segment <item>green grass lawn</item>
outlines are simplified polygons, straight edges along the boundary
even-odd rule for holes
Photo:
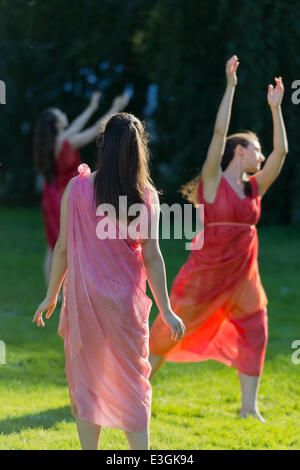
[[[259,256],[261,277],[269,300],[269,341],[259,397],[260,409],[267,421],[264,425],[253,418],[242,420],[237,418],[240,397],[239,384],[236,371],[213,361],[189,364],[166,363],[153,381],[153,401],[151,427],[151,449],[300,449],[300,366],[292,363],[292,342],[300,338],[300,320],[299,316],[300,294],[299,284],[300,278],[300,229],[285,227],[259,228],[260,250]],[[5,341],[7,350],[5,365],[0,365],[0,449],[80,449],[75,422],[70,413],[68,390],[64,370],[63,341],[56,335],[60,303],[43,330],[32,323],[33,314],[46,293],[42,268],[45,247],[40,209],[0,209],[0,340]],[[161,247],[165,258],[169,286],[189,253],[183,249],[184,240],[161,241]],[[100,445],[102,449],[128,449],[128,444],[122,431],[104,428]],[[154,305],[151,314],[151,322],[158,312]]]

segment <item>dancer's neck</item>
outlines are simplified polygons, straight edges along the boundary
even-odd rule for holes
[[[228,166],[224,172],[223,172],[225,177],[238,187],[242,185],[244,181],[248,181],[249,179],[245,170],[242,159],[233,159]]]

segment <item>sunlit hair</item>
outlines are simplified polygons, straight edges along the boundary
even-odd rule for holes
[[[94,196],[93,200],[96,204],[96,208],[100,204],[107,203],[111,204],[115,207],[117,218],[119,213],[119,196],[127,196],[127,206],[138,203],[144,204],[144,190],[146,187],[151,188],[157,192],[149,172],[149,161],[150,155],[148,145],[148,141],[149,137],[144,124],[135,116],[124,112],[114,114],[101,127],[97,140],[98,152],[98,160],[96,166],[97,171],[94,182]],[[136,216],[129,216],[127,220],[131,221]]]
[[[258,139],[257,135],[251,131],[245,131],[237,133],[227,136],[226,141],[224,152],[222,158],[221,165],[222,171],[226,171],[225,170],[233,158],[235,149],[238,144],[242,145],[243,147],[247,148],[250,143]],[[201,170],[199,174],[190,181],[182,186],[180,189],[182,196],[194,205],[199,204],[198,195],[198,191],[199,183],[201,179]],[[250,181],[244,181],[244,193],[246,197],[251,197],[252,193]]]
[[[55,175],[55,142],[58,130],[56,126],[57,118],[54,108],[48,108],[42,112],[36,124],[34,140],[34,161],[36,169],[41,172],[49,185],[53,180]]]

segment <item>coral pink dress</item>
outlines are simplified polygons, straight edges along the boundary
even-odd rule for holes
[[[44,181],[43,196],[42,195],[41,207],[44,224],[45,236],[48,243],[51,248],[54,249],[59,234],[60,222],[60,207],[62,195],[69,180],[78,174],[77,168],[81,163],[81,159],[78,150],[73,148],[68,140],[64,140],[60,151],[58,155],[55,159],[55,177],[51,184]]]
[[[152,369],[148,360],[149,348],[149,333],[148,318],[152,302],[146,294],[146,275],[142,260],[141,243],[137,243],[131,239],[99,239],[96,234],[97,224],[104,218],[96,214],[96,208],[93,204],[93,183],[88,176],[90,169],[84,163],[78,170],[85,168],[72,182],[69,194],[68,211],[68,249],[67,272],[63,287],[63,302],[61,307],[58,334],[64,339],[65,357],[65,370],[68,382],[72,414],[77,415],[80,419],[100,425],[132,432],[147,429],[150,420],[152,390],[148,378]],[[145,190],[145,201],[147,208],[151,199],[151,190]]]
[[[150,352],[163,357],[168,361],[189,362],[213,359],[236,368],[247,375],[258,376],[262,371],[267,340],[267,298],[260,279],[257,259],[258,255],[258,242],[256,226],[261,214],[261,202],[258,192],[257,182],[254,176],[250,177],[252,196],[240,198],[224,177],[222,176],[215,200],[211,205],[203,199],[202,180],[199,185],[198,196],[200,204],[204,204],[204,244],[202,248],[191,252],[187,261],[182,267],[174,281],[170,296],[171,304],[175,313],[183,319],[186,327],[185,335],[179,343],[175,343],[170,337],[169,330],[158,315],[150,331]]]

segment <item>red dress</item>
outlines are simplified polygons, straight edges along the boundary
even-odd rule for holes
[[[78,150],[73,148],[68,140],[64,140],[62,146],[58,155],[55,159],[55,176],[51,184],[49,184],[44,180],[43,197],[42,195],[41,207],[44,223],[44,227],[46,239],[50,247],[54,249],[59,234],[60,224],[60,209],[61,199],[66,186],[70,179],[78,175],[78,166],[82,163],[79,152]]]
[[[214,202],[210,204],[203,199],[202,180],[199,185],[198,194],[200,204],[204,204],[204,243],[203,248],[191,251],[187,262],[183,265],[174,281],[171,291],[170,298],[172,309],[185,322],[186,332],[181,342],[173,342],[169,329],[158,315],[151,329],[150,336],[150,353],[165,357],[166,361],[189,362],[213,359],[235,368],[248,375],[257,376],[261,374],[264,361],[268,333],[267,318],[267,298],[260,279],[257,259],[258,255],[258,242],[256,226],[261,214],[261,202],[258,192],[257,182],[254,176],[250,177],[252,196],[240,198],[223,175]]]

